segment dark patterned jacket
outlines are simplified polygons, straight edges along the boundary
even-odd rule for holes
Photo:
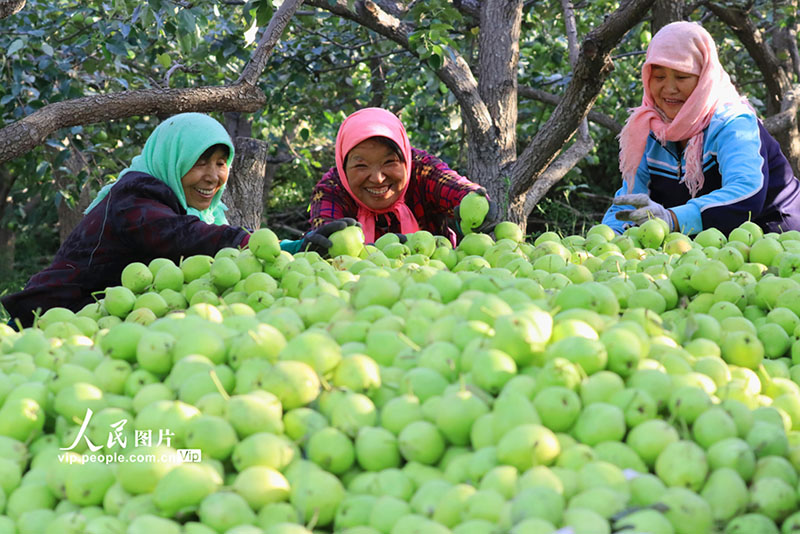
[[[410,183],[404,200],[416,218],[420,229],[429,231],[436,235],[443,235],[455,243],[456,233],[447,224],[453,217],[453,210],[469,192],[479,189],[480,186],[459,175],[444,162],[422,150],[412,147],[412,169]],[[316,228],[329,221],[345,217],[357,217],[358,206],[343,186],[337,169],[333,166],[314,187],[309,208],[311,229]],[[393,213],[380,214],[376,219],[375,232],[375,239],[388,232],[400,232],[399,221]]]
[[[87,214],[66,239],[58,251],[51,265],[31,278],[22,291],[2,298],[2,303],[13,318],[19,318],[24,327],[32,324],[34,311],[60,306],[76,311],[94,300],[91,294],[110,286],[120,285],[120,275],[125,266],[136,261],[147,263],[157,257],[169,258],[178,263],[182,257],[198,254],[214,255],[220,248],[245,245],[250,236],[241,228],[222,225],[210,225],[191,215],[187,215],[176,196],[164,182],[144,173],[130,172],[125,175],[99,204]]]

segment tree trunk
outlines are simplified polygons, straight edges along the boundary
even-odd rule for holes
[[[775,24],[771,34],[773,48],[778,51],[777,55],[782,67],[785,72],[790,73],[800,77],[800,54],[798,54],[797,33],[797,22],[796,24],[783,26],[779,24]],[[796,13],[798,8],[798,0],[773,0],[773,20],[782,20],[784,16],[782,8],[788,7],[790,11]]]
[[[236,139],[238,137],[252,137],[252,117],[250,114],[246,114],[234,111],[235,112],[227,112],[223,113],[225,127],[232,139]]]
[[[60,244],[64,242],[66,238],[83,218],[83,212],[90,203],[90,187],[91,179],[86,179],[74,203],[63,200],[57,205]],[[58,190],[68,190],[72,186],[78,186],[76,179],[83,172],[90,172],[90,166],[81,153],[73,148],[66,148],[70,151],[70,155],[63,163],[67,170],[66,172],[54,168],[55,185]]]
[[[263,192],[268,150],[268,143],[248,137],[236,137],[234,144],[236,153],[226,190],[223,194],[223,201],[229,208],[226,214],[230,225],[241,226],[254,230],[259,228],[264,205],[263,200]]]
[[[16,232],[9,228],[0,226],[0,276],[7,278],[14,271],[15,255]]]
[[[651,31],[653,35],[664,26],[670,23],[683,20],[684,16],[685,0],[656,0],[652,9],[652,16]]]
[[[478,91],[490,114],[492,123],[491,145],[481,140],[483,136],[469,128],[468,176],[488,189],[490,195],[499,201],[502,211],[507,210],[508,202],[506,195],[508,184],[503,175],[503,170],[516,160],[517,90],[517,68],[519,56],[519,42],[522,8],[522,0],[485,0],[481,5],[478,61],[479,67]]]

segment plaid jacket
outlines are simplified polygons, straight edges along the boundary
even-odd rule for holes
[[[19,318],[24,326],[32,324],[34,311],[39,308],[43,311],[53,307],[65,307],[76,311],[94,300],[90,293],[120,284],[121,273],[125,266],[136,261],[147,263],[156,257],[167,257],[178,263],[182,257],[198,254],[214,255],[222,247],[246,245],[249,235],[242,228],[206,224],[195,216],[187,215],[173,192],[164,182],[144,173],[130,172],[125,175],[99,204],[87,214],[66,239],[58,251],[51,265],[31,278],[22,291],[2,298],[2,303],[13,318]]]
[[[469,192],[479,189],[480,186],[459,175],[444,162],[420,149],[412,148],[412,169],[410,182],[405,198],[405,202],[413,213],[421,229],[429,231],[434,234],[446,236],[455,243],[456,234],[448,224],[453,217],[453,210]],[[309,208],[311,229],[316,228],[329,221],[345,217],[356,217],[358,210],[357,204],[344,188],[336,167],[332,167],[314,187]],[[387,232],[400,232],[399,221],[393,213],[380,214],[376,220],[376,239]]]

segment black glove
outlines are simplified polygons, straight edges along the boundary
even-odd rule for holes
[[[327,255],[332,243],[328,237],[335,232],[340,231],[350,226],[357,225],[361,228],[361,224],[352,218],[342,218],[328,222],[317,228],[306,233],[303,238],[300,249],[302,251],[313,251],[318,253],[323,256]]]
[[[472,233],[490,233],[500,221],[500,216],[499,209],[496,202],[489,198],[486,190],[482,187],[473,192],[486,198],[488,202],[489,207],[482,223],[478,226],[472,229]],[[461,219],[459,211],[460,205],[454,208],[454,213],[459,233],[464,234],[464,233],[461,227]]]

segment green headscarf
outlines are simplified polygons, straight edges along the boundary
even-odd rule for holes
[[[175,194],[188,214],[195,215],[208,224],[228,224],[224,213],[228,208],[220,201],[226,185],[223,185],[213,198],[209,208],[200,211],[187,205],[181,179],[193,166],[201,155],[213,145],[220,144],[229,147],[228,168],[234,159],[234,147],[226,130],[219,122],[207,115],[199,113],[182,113],[169,118],[158,125],[148,138],[140,155],[133,158],[130,166],[121,172],[118,179],[123,177],[127,172],[136,171],[146,173],[165,182]],[[117,181],[103,187],[84,213],[88,213],[92,209],[105,197]]]

